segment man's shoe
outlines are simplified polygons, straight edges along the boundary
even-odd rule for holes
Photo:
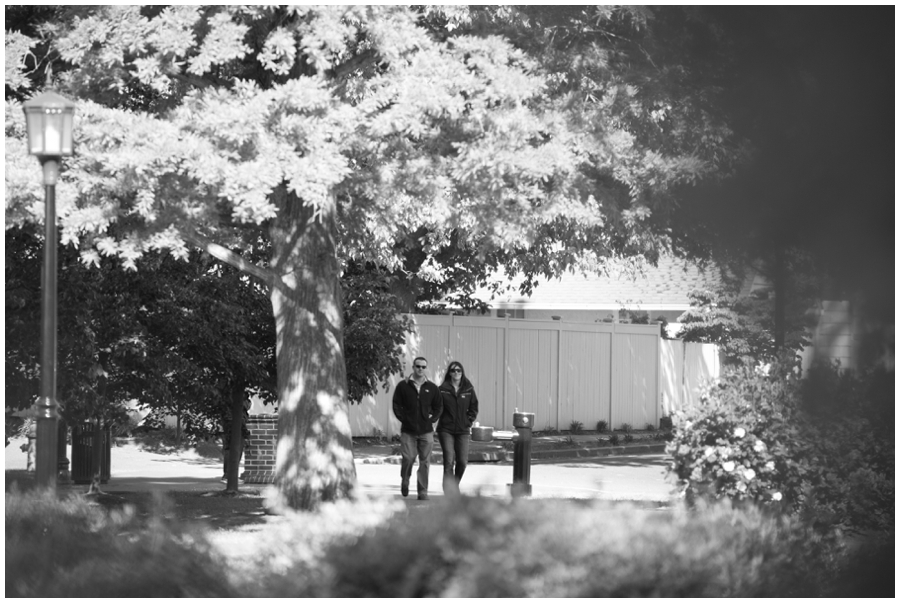
[[[401,485],[401,494],[403,497],[407,497],[409,492],[409,483],[407,482],[402,482]]]
[[[419,494],[417,498],[419,499],[417,500],[429,500],[429,498],[427,494]]]

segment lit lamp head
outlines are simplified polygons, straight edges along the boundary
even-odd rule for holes
[[[45,92],[23,103],[23,109],[26,119],[29,154],[35,155],[45,167],[45,184],[55,184],[58,160],[62,157],[73,155],[73,120],[76,104],[53,92]]]

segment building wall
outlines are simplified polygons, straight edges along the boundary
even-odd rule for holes
[[[854,318],[850,301],[823,301],[819,310],[818,322],[813,332],[811,345],[806,348],[802,355],[802,368],[805,370],[816,363],[822,362],[831,364],[835,360],[841,363],[841,368],[855,370],[857,366],[858,350],[860,342],[861,330]]]

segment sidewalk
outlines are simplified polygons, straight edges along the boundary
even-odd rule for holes
[[[597,440],[594,436],[574,436],[578,446],[534,450],[531,472],[532,498],[591,498],[663,504],[670,498],[671,486],[665,480],[665,462],[661,443],[633,447],[591,447]],[[163,454],[148,451],[133,442],[124,442],[112,448],[111,479],[100,487],[104,492],[167,491],[216,491],[224,489],[221,459],[201,456],[194,451],[181,451]],[[473,442],[469,467],[462,485],[464,494],[506,497],[512,477],[512,453],[499,444]],[[370,495],[399,497],[399,455],[393,453],[394,444],[389,442],[375,443],[361,439],[354,444],[359,490]],[[25,470],[26,455],[18,448],[24,440],[13,440],[6,449],[6,470]],[[441,496],[441,448],[437,446],[432,456],[429,493],[435,498]],[[65,484],[58,487],[60,491],[85,492],[88,484]],[[244,484],[241,489],[263,490],[264,484]]]

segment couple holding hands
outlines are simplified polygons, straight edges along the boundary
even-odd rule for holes
[[[450,362],[440,387],[428,379],[426,373],[428,366],[426,358],[418,357],[413,361],[413,374],[399,382],[393,394],[392,406],[394,414],[401,424],[401,493],[405,498],[408,494],[412,467],[418,454],[417,490],[418,500],[427,500],[430,457],[433,447],[433,434],[435,421],[443,456],[443,489],[445,494],[458,491],[458,485],[467,466],[470,430],[478,413],[478,400],[472,384],[466,376],[463,366],[457,361]]]

